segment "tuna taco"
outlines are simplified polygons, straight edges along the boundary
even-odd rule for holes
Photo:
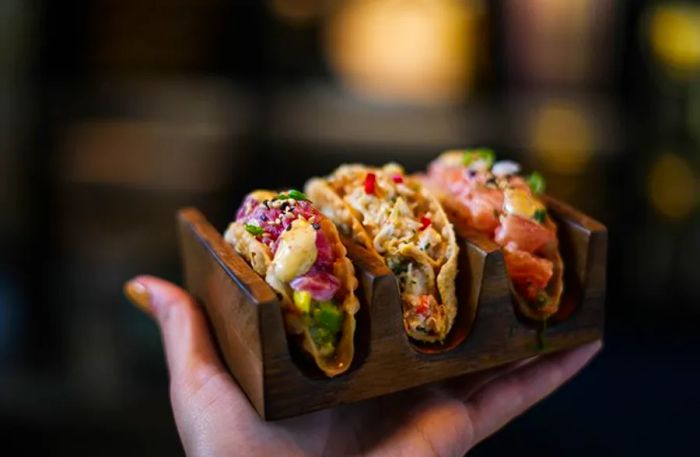
[[[358,285],[353,266],[346,255],[346,250],[333,223],[317,210],[303,193],[295,190],[279,193],[260,189],[248,195],[225,233],[225,239],[277,293],[281,299],[284,321],[288,334],[298,341],[303,351],[310,355],[320,369],[330,378],[346,371],[352,362],[354,350],[355,315],[360,306],[354,292]]]

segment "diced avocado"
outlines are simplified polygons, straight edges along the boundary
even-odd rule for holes
[[[307,315],[310,311],[311,299],[312,298],[310,292],[306,291],[294,291],[293,295],[293,299],[294,303],[298,310]]]
[[[327,330],[332,334],[334,334],[340,331],[343,319],[342,312],[337,306],[329,302],[321,302],[313,312],[313,316],[318,326]]]
[[[310,331],[311,337],[314,342],[318,346],[323,346],[328,344],[332,344],[333,336],[330,331],[324,328],[320,327],[311,327],[309,331]]]

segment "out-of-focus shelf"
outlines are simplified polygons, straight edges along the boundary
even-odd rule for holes
[[[314,146],[328,146],[327,153],[345,153],[344,147],[405,148],[407,153],[429,149],[438,151],[444,148],[465,145],[495,145],[517,150],[541,146],[543,141],[547,146],[556,145],[560,135],[567,136],[568,130],[582,137],[579,146],[592,151],[615,151],[622,148],[622,120],[613,98],[599,92],[512,92],[486,98],[469,100],[461,104],[420,106],[378,103],[356,97],[325,82],[298,88],[280,88],[268,100],[267,134],[273,143],[282,144],[290,143]]]
[[[440,145],[446,146],[468,143],[487,143],[493,138],[496,113],[494,108],[480,101],[475,101],[467,105],[436,106],[414,106],[379,103],[357,98],[335,87],[325,84],[318,84],[299,90],[281,89],[272,96],[269,109],[269,135],[273,141],[280,143],[292,142],[319,145],[337,146],[336,151],[343,152],[342,146],[404,147],[412,150]],[[328,153],[333,153],[333,149],[329,148]]]

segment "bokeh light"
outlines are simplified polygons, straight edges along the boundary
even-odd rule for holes
[[[531,146],[538,161],[546,165],[549,170],[563,174],[577,174],[585,169],[592,155],[596,134],[594,125],[586,112],[572,102],[560,99],[545,101],[534,113],[530,126]]]
[[[326,47],[328,60],[346,86],[358,94],[375,99],[415,103],[436,103],[459,100],[468,94],[475,80],[477,47],[484,47],[484,36],[478,33],[479,18],[483,15],[481,1],[440,0],[347,0],[330,18],[326,28]]]
[[[652,52],[654,56],[668,72],[670,76],[678,78],[685,77],[697,71],[700,66],[700,6],[683,2],[669,2],[658,6],[650,12],[649,18],[646,27]]]
[[[698,195],[699,187],[691,167],[685,159],[676,154],[668,152],[660,155],[652,165],[648,176],[648,192],[651,205],[659,214],[672,219],[683,219],[689,215],[698,201]]]

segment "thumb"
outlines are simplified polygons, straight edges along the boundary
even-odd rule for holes
[[[151,276],[139,276],[126,283],[124,289],[126,296],[140,309],[154,318],[161,331],[170,377],[171,400],[178,430],[188,455],[213,454],[208,451],[216,447],[222,437],[227,437],[230,430],[221,428],[234,427],[240,422],[252,422],[258,418],[245,396],[221,362],[213,344],[205,316],[201,309],[189,294],[174,284]]]
[[[151,276],[139,276],[126,283],[124,290],[126,295],[135,305],[155,319],[161,331],[170,377],[173,383],[185,382],[196,388],[200,381],[204,381],[212,375],[226,372],[220,361],[213,344],[204,314],[191,296],[179,287],[167,281]]]

